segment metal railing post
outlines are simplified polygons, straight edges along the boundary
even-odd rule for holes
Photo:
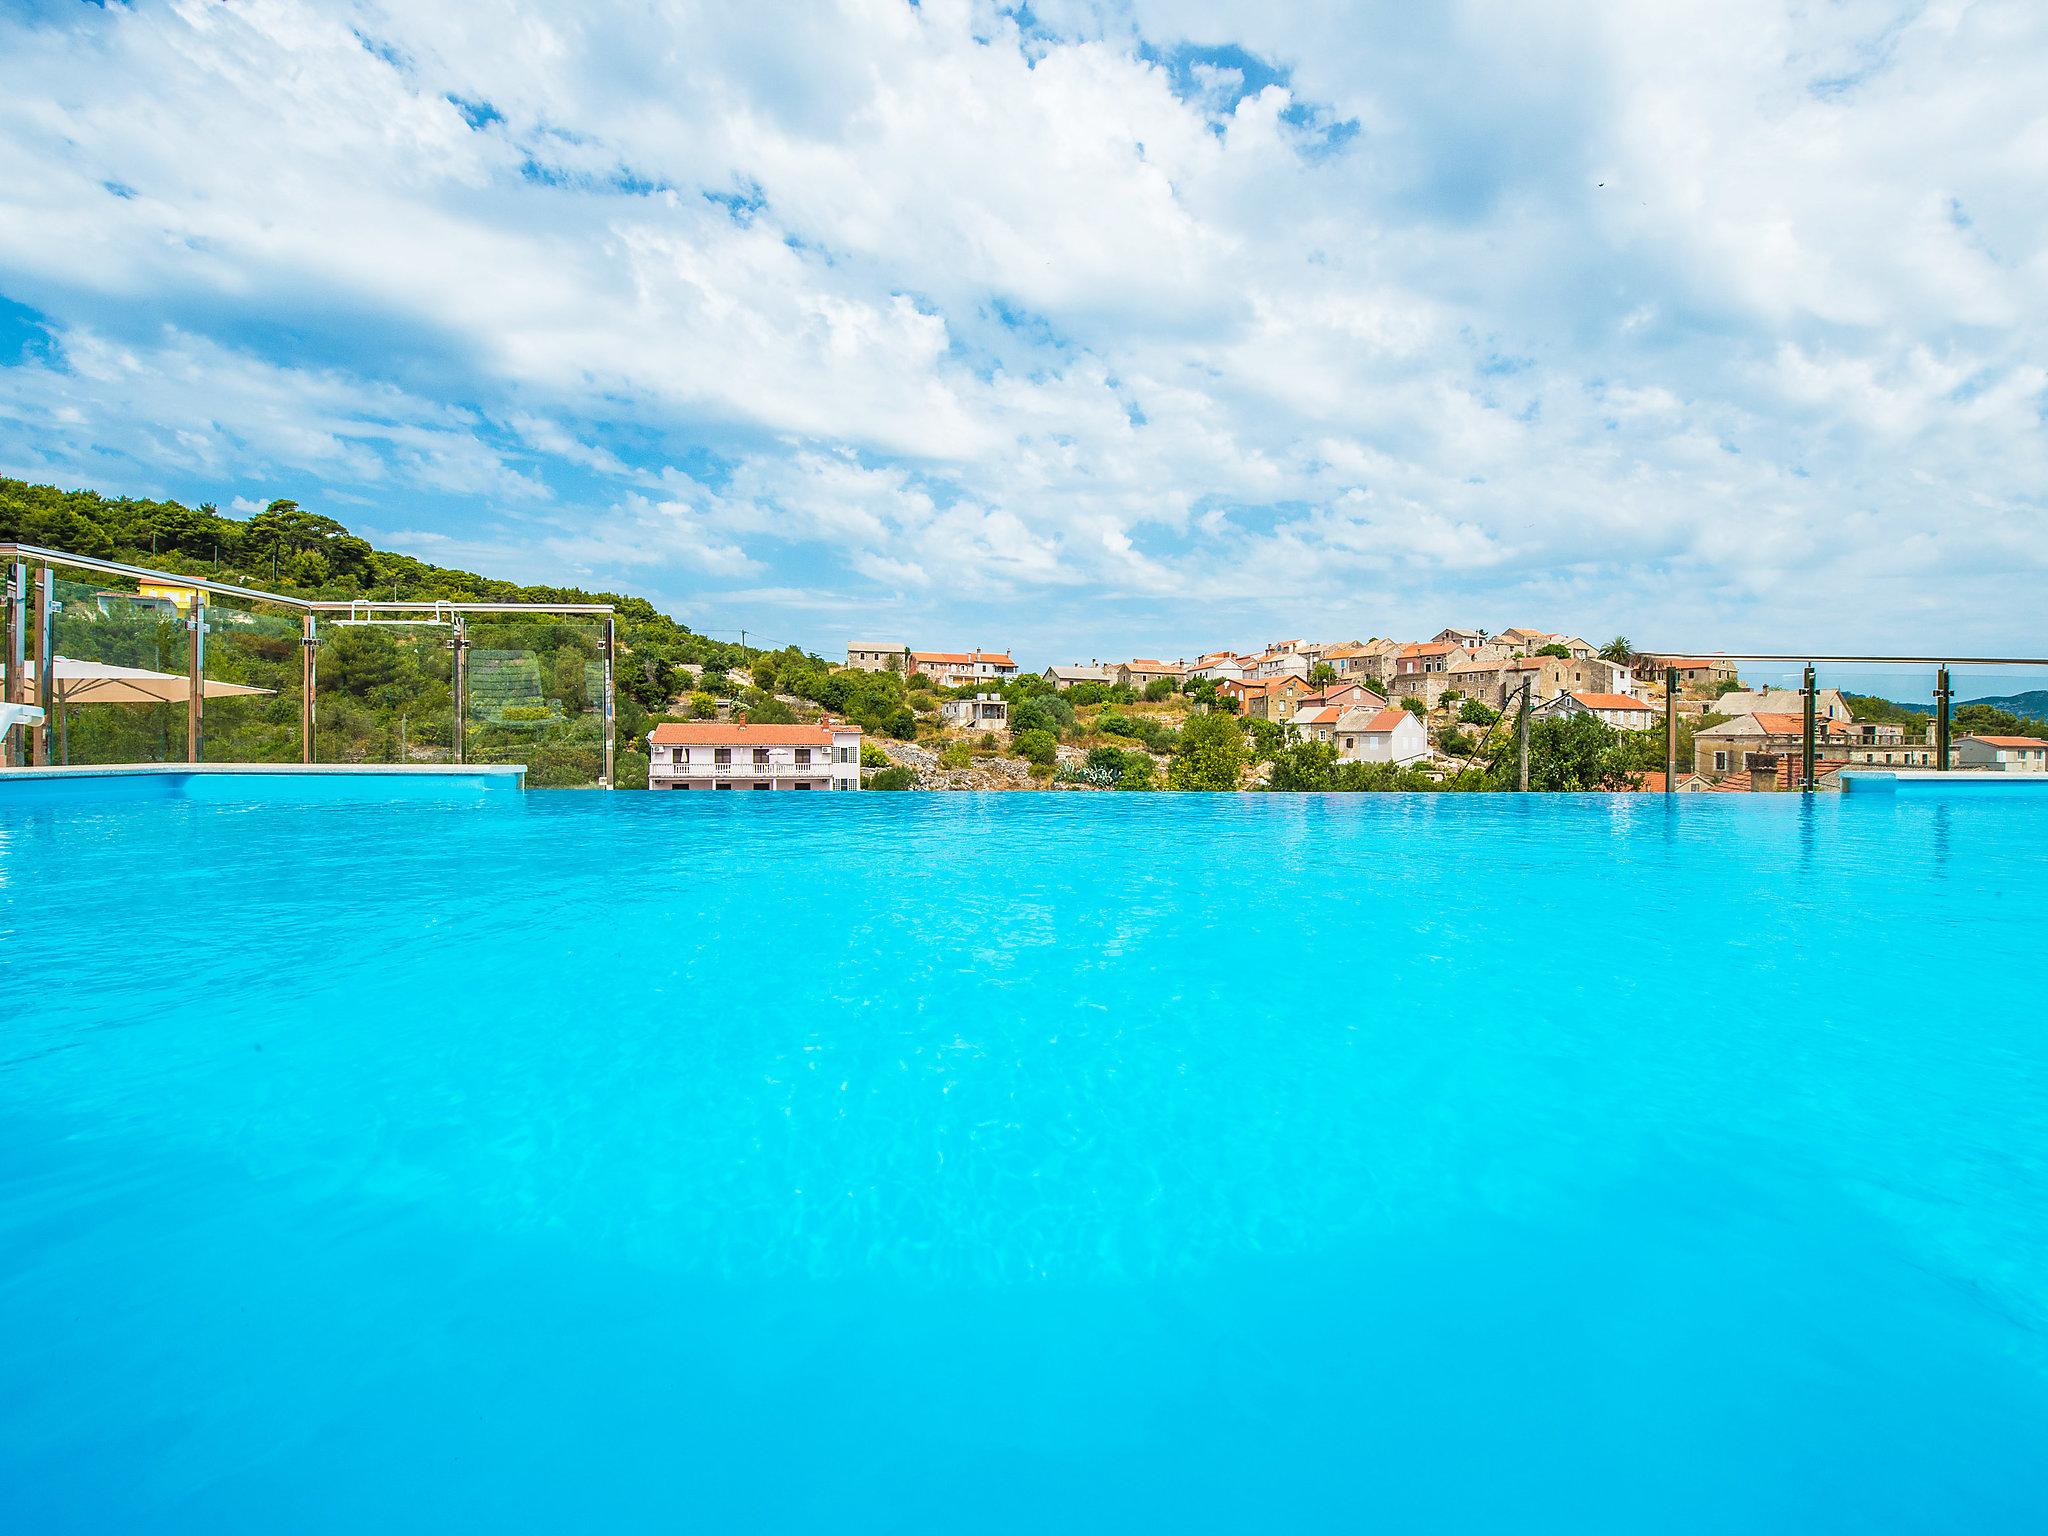
[[[603,763],[602,788],[616,789],[615,766],[616,741],[615,680],[615,620],[607,614],[604,624],[602,659]]]
[[[454,710],[454,761],[459,764],[466,762],[466,654],[467,646],[466,629],[463,617],[458,612],[452,619],[453,654],[452,683]]]
[[[302,762],[309,765],[315,761],[315,706],[317,637],[315,615],[309,611],[302,614]]]
[[[1665,793],[1674,794],[1677,766],[1677,734],[1675,709],[1677,686],[1677,668],[1668,666],[1665,670],[1666,699],[1665,710],[1665,752],[1666,776]]]
[[[4,702],[24,705],[28,700],[28,684],[26,676],[27,568],[25,562],[16,560],[6,568],[4,588],[4,650],[0,650],[0,664],[6,669]],[[0,765],[13,766],[16,758],[15,731],[0,733]]]
[[[1816,716],[1817,692],[1815,668],[1810,663],[1804,668],[1802,691],[1802,792],[1813,792],[1816,764]]]
[[[188,739],[187,762],[197,764],[203,761],[203,714],[206,618],[202,594],[194,589],[187,622],[189,635],[188,718]]]
[[[1936,759],[1938,771],[1948,772],[1951,767],[1951,716],[1952,690],[1949,667],[1945,664],[1938,668],[1936,694],[1937,709],[1936,718]]]
[[[35,588],[34,628],[36,636],[37,701],[43,708],[43,717],[31,730],[33,762],[46,768],[53,764],[52,733],[57,713],[54,672],[54,623],[57,607],[54,591],[54,573],[47,564],[40,568]]]

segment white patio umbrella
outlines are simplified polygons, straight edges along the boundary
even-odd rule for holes
[[[186,675],[73,659],[58,655],[52,658],[55,702],[62,706],[77,703],[181,703],[189,697],[190,685]],[[203,698],[213,698],[270,694],[275,690],[205,678],[202,685]]]
[[[189,676],[56,656],[52,657],[52,666],[60,760],[68,760],[67,709],[77,704],[144,704],[185,702],[190,696]],[[202,682],[202,696],[207,699],[273,694],[275,690],[205,678]],[[34,668],[29,670],[31,681],[39,681]],[[0,683],[4,683],[6,673],[0,669]]]

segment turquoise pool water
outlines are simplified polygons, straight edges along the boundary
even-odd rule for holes
[[[2038,1531],[2048,1522],[2048,1028],[2042,1004],[2048,797],[1731,797],[617,796],[533,793],[468,806],[180,801],[0,814],[0,1529],[28,1532],[869,1531]]]

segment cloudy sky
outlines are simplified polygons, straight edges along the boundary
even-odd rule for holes
[[[2042,649],[2048,519],[2048,5],[1752,0],[1347,5],[809,0],[797,4],[467,0],[461,6],[249,0],[107,5],[0,0],[0,470],[45,481],[245,507],[287,494],[399,549],[497,574],[641,591],[702,628],[833,650],[853,637],[1017,648],[1027,662],[1202,650],[1287,634],[1345,637],[1529,624],[1665,646]]]

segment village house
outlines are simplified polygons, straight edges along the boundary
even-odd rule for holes
[[[1905,744],[1901,737],[1880,741],[1867,740],[1852,735],[1846,743],[1838,747],[1831,742],[1827,751],[1843,756],[1850,765],[1862,767],[1936,767],[1936,749],[1930,744]]]
[[[1611,729],[1631,732],[1648,730],[1659,721],[1662,712],[1644,701],[1628,695],[1567,691],[1548,701],[1541,708],[1547,712],[1568,718],[1579,715],[1590,715]]]
[[[1721,695],[1712,705],[1713,712],[1733,716],[1761,713],[1804,714],[1803,694],[1800,690],[1768,688],[1732,691]],[[1850,722],[1852,713],[1841,692],[1834,688],[1821,688],[1816,693],[1816,713],[1820,717],[1839,722]]]
[[[1428,757],[1428,731],[1420,718],[1403,708],[1389,707],[1376,710],[1357,709],[1344,712],[1335,724],[1332,738],[1340,761],[1403,764],[1419,762]]]
[[[1048,666],[1041,675],[1057,689],[1064,690],[1078,683],[1089,682],[1113,685],[1116,680],[1111,669],[1098,663],[1092,663],[1088,665]]]
[[[1387,707],[1387,701],[1359,684],[1331,684],[1318,691],[1303,695],[1296,703],[1290,723],[1301,739],[1328,742],[1335,741],[1341,719],[1362,712],[1371,717]]]
[[[1324,653],[1323,660],[1343,679],[1385,685],[1394,677],[1394,662],[1401,649],[1399,643],[1383,640],[1361,643],[1347,643],[1330,647]]]
[[[1248,659],[1229,651],[1203,654],[1187,671],[1187,679],[1212,678],[1219,682],[1240,679],[1246,676],[1246,665]]]
[[[742,721],[711,721],[659,724],[649,734],[649,786],[656,790],[860,790],[860,726],[829,720],[813,724],[785,725],[752,725]]]
[[[1486,642],[1487,637],[1484,631],[1459,629],[1452,627],[1439,631],[1432,639],[1432,643],[1470,649],[1476,648]]]
[[[1995,735],[1967,735],[1956,739],[1953,745],[1955,761],[1958,767],[2006,772],[2048,772],[2048,741],[2026,737]]]
[[[1135,659],[1116,667],[1116,680],[1119,685],[1141,691],[1151,682],[1163,678],[1179,684],[1185,679],[1186,667],[1182,662],[1166,662],[1153,659]]]
[[[1645,656],[1636,665],[1635,676],[1643,682],[1660,685],[1665,679],[1667,669],[1674,669],[1681,687],[1712,688],[1739,681],[1738,669],[1733,662],[1720,658]]]
[[[940,713],[943,725],[957,729],[980,730],[1005,730],[1008,724],[1008,704],[1002,695],[993,693],[977,693],[973,697],[948,699],[941,704]]]
[[[949,687],[965,686],[993,679],[1001,680],[1017,677],[1019,667],[1008,654],[976,651],[952,653],[912,651],[910,670],[927,677],[940,686]]]
[[[1802,715],[1765,712],[1745,715],[1699,731],[1694,736],[1693,772],[1708,778],[1765,767],[1776,773],[1780,762],[1787,755],[1797,759],[1802,753],[1804,728]],[[1831,721],[1816,720],[1816,748],[1838,767],[1848,761],[1848,732]]]
[[[1397,656],[1395,682],[1398,686],[1409,679],[1446,671],[1454,661],[1470,659],[1463,645],[1450,641],[1436,641],[1404,645]]]
[[[1261,655],[1244,660],[1244,676],[1250,679],[1262,679],[1291,675],[1306,680],[1311,669],[1310,664],[1299,652],[1271,649]]]
[[[910,652],[907,646],[898,642],[857,642],[849,643],[846,666],[851,669],[875,672],[890,670],[902,672],[909,669]]]
[[[1218,694],[1236,699],[1241,715],[1280,724],[1290,724],[1301,701],[1315,692],[1303,677],[1291,673],[1276,677],[1218,685]]]

